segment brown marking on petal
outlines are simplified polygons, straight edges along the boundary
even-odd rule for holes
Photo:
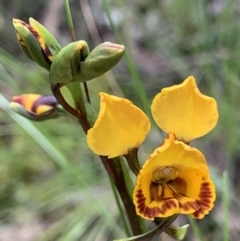
[[[43,53],[44,58],[48,64],[51,64],[52,63],[51,58],[52,60],[52,54],[50,50],[46,44],[45,43],[45,42],[36,30],[32,26],[25,23],[25,25],[37,40],[39,43],[41,47],[42,55]]]
[[[189,202],[183,203],[181,204],[181,208],[186,211],[188,211],[192,209],[194,209],[196,211],[200,209],[200,206],[197,201],[191,201],[193,202]]]
[[[144,196],[142,190],[141,189],[137,191],[138,198],[139,197],[143,197]]]
[[[47,58],[48,61],[50,61],[50,64],[53,60],[53,56],[50,50],[46,44],[45,43],[42,47],[41,45],[42,49],[42,50]]]
[[[201,184],[201,189],[202,189],[206,188],[210,186],[210,183],[206,182]]]
[[[141,194],[136,194],[137,199],[141,199],[145,197]]]
[[[37,40],[38,38],[39,40],[40,36],[36,30],[30,25],[27,24],[25,25],[34,36]]]
[[[146,198],[144,197],[137,200],[138,205],[139,204],[144,203],[146,200]]]
[[[192,214],[195,218],[199,218],[201,216],[205,213],[205,209],[200,206],[200,209]],[[207,211],[206,213],[208,213]]]
[[[144,202],[146,202],[146,198],[143,194],[142,190],[138,190],[136,195],[137,199],[137,205],[138,203],[137,208],[138,212],[141,213],[144,217],[152,219],[153,218],[159,215],[160,211],[160,208],[158,207],[147,207],[146,203]]]
[[[149,218],[148,211],[148,207],[145,206],[145,208],[143,212],[143,214],[144,216]]]
[[[34,35],[36,39],[39,39],[40,37],[39,33],[30,25],[28,25],[28,28],[30,32]]]
[[[164,186],[163,185],[159,185],[158,188],[158,196],[162,198],[164,198]]]
[[[146,207],[146,206],[143,202],[142,204],[137,206],[138,209],[140,213],[143,213]]]
[[[16,29],[16,34],[17,38],[21,45],[26,46],[23,40],[17,30]]]
[[[152,201],[154,200],[155,201],[159,201],[158,187],[159,185],[155,183],[152,182],[150,185],[150,197]]]
[[[13,22],[21,24],[27,28],[29,28],[30,25],[21,20],[17,19]]]
[[[201,186],[200,190],[199,197],[201,201],[206,201],[212,198],[212,193],[210,187],[210,183],[206,182],[204,183],[202,183]]]
[[[202,192],[199,194],[199,198],[203,199],[212,198],[212,196],[211,192]]]
[[[165,214],[168,209],[176,208],[178,207],[176,203],[171,199],[167,199],[167,201],[166,199],[162,205],[161,210],[160,210],[162,214]]]
[[[141,198],[145,196],[141,193],[137,193],[136,196],[137,198]]]
[[[138,190],[136,196],[138,205],[137,206],[138,209],[140,213],[143,213],[146,207],[145,203],[146,199],[142,193],[142,190]]]
[[[145,204],[143,207],[138,208],[139,213],[144,214],[144,212],[146,208]]]
[[[139,204],[136,206],[141,209],[141,208],[145,206],[145,200],[140,200],[142,201],[137,203]]]
[[[210,200],[205,200],[201,201],[197,201],[200,203],[198,204],[205,208],[210,208],[210,202],[211,204]]]
[[[159,207],[153,207],[151,208],[147,207],[144,214],[147,214],[145,215],[149,218],[153,218],[159,215],[160,211],[161,212]]]
[[[211,204],[212,200],[211,200],[213,196],[212,194],[211,187],[210,189],[211,184],[207,182],[205,182],[201,184],[201,186],[199,196],[200,200],[197,200],[197,202],[200,207],[201,208],[192,215],[196,218],[202,217],[202,215],[208,213],[208,212],[211,208]]]

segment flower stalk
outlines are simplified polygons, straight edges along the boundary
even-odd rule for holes
[[[118,190],[119,194],[121,198],[127,214],[128,218],[133,234],[133,235],[137,235],[142,233],[141,225],[139,217],[136,214],[135,207],[132,201],[132,197],[130,192],[129,191],[129,184],[126,180],[123,168],[121,162],[124,161],[118,158],[108,159],[108,158],[104,156],[100,156],[101,159],[103,164],[110,174]]]

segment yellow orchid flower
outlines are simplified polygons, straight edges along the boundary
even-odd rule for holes
[[[162,145],[151,154],[142,168],[137,178],[136,185],[134,190],[133,199],[136,209],[137,214],[143,217],[143,218],[152,220],[156,217],[167,217],[177,213],[188,214],[195,218],[203,218],[212,208],[216,197],[214,184],[210,178],[208,168],[203,154],[195,148],[189,146],[181,141],[176,140],[174,135],[171,131],[165,139]]]
[[[156,217],[167,217],[177,213],[188,214],[195,218],[203,218],[212,208],[216,197],[215,188],[210,176],[207,164],[203,155],[200,151],[187,145],[193,139],[202,136],[211,130],[216,125],[218,117],[218,113],[216,101],[212,98],[201,94],[196,85],[194,77],[190,76],[183,83],[171,87],[165,88],[154,98],[151,108],[154,119],[159,127],[168,133],[162,145],[151,154],[139,173],[139,169],[136,164],[134,171],[131,165],[135,165],[128,160],[131,155],[131,150],[137,150],[144,140],[150,129],[150,123],[146,115],[137,107],[132,104],[129,100],[104,93],[100,93],[100,109],[98,117],[93,127],[88,131],[87,138],[88,145],[96,154],[108,156],[110,158],[122,155],[126,156],[128,161],[129,165],[137,176],[136,184],[133,195],[133,200],[136,207],[136,213],[144,218],[152,220]]]

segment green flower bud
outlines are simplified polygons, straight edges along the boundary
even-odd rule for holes
[[[84,41],[80,40],[82,41],[79,41],[73,42],[62,48],[61,50],[56,57],[52,64],[50,72],[50,80],[51,86],[55,86],[57,84],[64,85],[64,83],[68,83],[73,82],[80,71],[80,64],[85,60],[89,53],[89,51],[88,44]]]
[[[81,82],[93,79],[98,77],[102,75],[108,71],[116,65],[121,59],[125,51],[125,47],[122,45],[116,44],[109,42],[104,42],[96,47],[88,56],[85,61],[81,64],[80,76],[79,77]]]
[[[62,47],[47,29],[42,25],[34,19],[30,18],[29,20],[30,24],[28,24],[22,21],[17,19],[13,19],[13,24],[16,31],[17,37],[21,47],[23,51],[27,56],[29,58],[37,63],[42,67],[49,70],[53,60]]]
[[[14,96],[12,102],[10,102],[10,109],[22,116],[29,119],[36,121],[39,121],[58,117],[61,112],[64,112],[63,108],[59,105],[57,101],[53,95],[47,95],[27,94],[23,94],[25,95],[18,96]]]
[[[90,80],[98,77],[102,75],[113,67],[119,62],[123,55],[126,48],[122,45],[115,44],[108,42],[103,43],[97,46],[93,51],[89,53],[88,44],[84,41],[78,41],[69,44],[63,48],[58,54],[53,62],[50,72],[50,80],[51,86],[59,85],[62,86],[68,83],[76,81],[82,82]]]

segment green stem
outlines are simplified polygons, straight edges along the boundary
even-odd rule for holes
[[[71,36],[72,36],[73,41],[76,41],[76,37],[73,24],[71,13],[70,9],[69,2],[68,0],[64,0],[64,3],[66,11],[67,20]]]
[[[113,181],[111,177],[109,176],[110,183],[112,188],[113,192],[116,202],[116,203],[118,207],[118,209],[120,213],[121,219],[123,223],[125,231],[127,236],[131,236],[131,233],[128,226],[127,221],[125,217],[123,209],[120,203],[119,196],[116,190],[116,186],[115,186]]]
[[[141,225],[140,220],[137,214],[136,215],[135,207],[132,200],[132,193],[130,190],[129,185],[129,181],[127,181],[124,172],[121,158],[117,158],[109,159],[105,156],[100,156],[101,159],[106,169],[107,169],[111,176],[117,188],[123,203],[125,207],[128,218],[134,235],[137,235],[142,233]]]
[[[119,160],[120,164],[121,162],[121,167],[123,171],[124,177],[125,182],[128,190],[129,195],[132,201],[132,195],[134,187],[132,180],[129,173],[128,167],[127,167],[125,162],[123,162],[123,160]],[[137,162],[134,166],[135,168],[136,166],[137,170],[141,170],[138,162],[137,154],[137,149],[131,149],[132,153],[133,156],[135,161]],[[139,222],[140,228],[141,226],[142,233],[145,233],[146,231],[146,225],[145,220],[138,216]],[[138,173],[138,172],[139,171],[135,172]],[[120,157],[118,158],[120,159]],[[139,166],[139,169],[138,168]],[[136,215],[136,212],[135,213]]]
[[[63,96],[60,90],[62,86],[59,84],[57,84],[51,87],[53,93],[57,100],[63,107],[66,110],[77,118],[85,133],[87,133],[87,132],[90,127],[90,125],[88,121],[85,107],[82,94],[80,85],[77,83],[70,83],[70,84],[66,86],[72,95],[72,97],[74,100],[75,105],[76,109],[69,105]]]
[[[205,241],[205,239],[200,229],[197,224],[196,220],[190,217],[189,216],[189,220],[192,228],[195,235],[198,239],[200,241]]]
[[[79,114],[80,117],[87,118],[86,108],[85,105],[82,90],[80,85],[78,81],[74,81],[70,83],[66,85],[65,86],[67,87],[71,94],[73,98],[76,109]]]

